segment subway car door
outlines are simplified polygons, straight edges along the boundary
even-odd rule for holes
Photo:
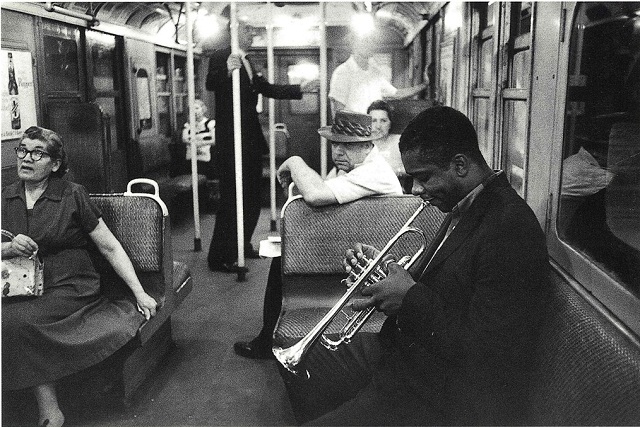
[[[319,111],[320,105],[318,92],[304,93],[301,100],[290,100],[278,102],[276,106],[276,122],[285,123],[288,129],[289,135],[287,147],[287,157],[294,155],[301,156],[314,170],[319,171],[320,167],[320,138],[316,131],[320,125],[320,116]],[[290,52],[276,56],[277,74],[277,81],[284,84],[298,84],[311,80],[317,80],[319,76],[319,56],[317,52],[306,51],[297,53]]]
[[[130,125],[129,134],[130,142],[129,168],[132,172],[132,177],[140,176],[148,170],[152,170],[165,160],[162,154],[157,152],[153,143],[154,139],[160,138],[159,131],[157,104],[153,101],[157,96],[156,85],[152,83],[155,78],[156,57],[154,44],[134,39],[125,39],[125,52],[127,76],[126,80],[129,96]],[[169,111],[165,101],[166,110]]]
[[[127,125],[124,100],[123,51],[122,38],[91,30],[86,30],[86,55],[88,79],[88,100],[98,105],[102,111],[104,148],[108,162],[105,166],[108,170],[108,190],[117,192],[124,191],[128,182],[126,145]]]

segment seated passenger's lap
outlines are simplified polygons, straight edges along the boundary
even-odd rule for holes
[[[310,372],[310,378],[306,381],[303,376],[296,376],[278,364],[285,382],[294,413],[298,422],[313,425],[411,425],[422,424],[427,420],[432,420],[432,424],[442,424],[443,414],[433,413],[430,405],[424,405],[419,393],[408,394],[405,388],[389,389],[387,381],[385,388],[372,376],[374,371],[394,372],[392,368],[382,366],[382,355],[385,351],[377,333],[359,332],[348,345],[342,345],[334,353],[317,344],[309,353],[303,366]]]

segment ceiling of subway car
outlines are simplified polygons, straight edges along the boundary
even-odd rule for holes
[[[179,31],[184,31],[184,3],[178,2],[57,2],[53,4],[72,11],[92,15],[102,22],[135,28],[151,35],[175,34],[176,22]],[[369,12],[374,16],[379,24],[389,27],[404,39],[413,38],[425,24],[427,19],[436,13],[444,2],[326,2],[325,12],[326,24],[330,26],[344,26],[349,25],[353,16],[358,13]],[[304,20],[318,20],[320,13],[319,2],[237,2],[238,16],[253,26],[262,27],[279,19],[284,22],[281,17],[286,16]],[[193,10],[197,10],[197,16],[219,15],[229,3],[223,2],[191,2]]]

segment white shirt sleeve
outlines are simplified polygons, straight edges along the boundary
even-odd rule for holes
[[[329,92],[328,97],[333,99],[345,105],[349,96],[349,87],[350,83],[348,73],[348,69],[345,62],[335,69],[332,75],[330,83],[330,88]]]
[[[328,179],[325,182],[335,196],[337,201],[341,204],[347,203],[361,198],[374,195],[397,194],[402,194],[402,190],[399,181],[391,168],[379,154],[376,154],[373,160],[365,163],[346,174],[341,174],[334,178]]]
[[[384,78],[380,78],[381,91],[384,97],[385,96],[393,96],[397,93],[398,89],[385,79]]]

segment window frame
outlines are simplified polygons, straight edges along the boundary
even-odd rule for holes
[[[521,197],[527,199],[528,163],[529,157],[531,96],[533,64],[533,31],[537,6],[535,1],[532,5],[531,22],[528,33],[521,35],[515,34],[515,30],[520,21],[514,19],[512,11],[516,4],[522,3],[499,2],[499,21],[493,21],[499,33],[494,35],[497,41],[498,58],[497,63],[497,88],[495,108],[494,157],[493,161],[510,176],[506,165],[508,145],[505,140],[508,128],[508,124],[504,117],[508,109],[507,103],[521,101],[525,103],[526,111],[526,120],[522,168]],[[529,88],[518,88],[512,87],[513,67],[515,54],[529,49],[529,74],[523,79],[529,82]]]
[[[481,28],[483,22],[479,8],[480,3],[471,4],[471,24],[472,28],[471,39],[471,51],[470,56],[471,66],[470,73],[471,77],[469,90],[470,102],[469,109],[472,120],[477,129],[479,128],[477,102],[481,100],[487,100],[488,127],[486,133],[486,150],[483,154],[489,164],[493,167],[495,162],[495,136],[496,117],[497,79],[498,38],[499,16],[499,4],[495,3],[491,11],[493,15],[492,24]],[[482,71],[482,48],[490,39],[492,44],[491,53],[491,62],[490,79],[488,86],[480,87],[480,78]],[[488,1],[481,4],[486,5],[485,14],[489,14]],[[488,22],[488,16],[484,18]]]
[[[559,51],[558,84],[554,133],[551,156],[550,201],[547,216],[548,229],[547,236],[547,244],[552,263],[561,276],[574,282],[574,286],[583,288],[603,306],[599,307],[626,333],[631,332],[640,338],[640,300],[623,285],[593,262],[589,257],[560,238],[557,226],[560,203],[560,192],[562,173],[562,163],[564,151],[564,140],[567,100],[567,91],[570,75],[569,65],[571,41],[571,32],[579,9],[579,3],[562,3],[566,11],[564,25],[565,35]]]

